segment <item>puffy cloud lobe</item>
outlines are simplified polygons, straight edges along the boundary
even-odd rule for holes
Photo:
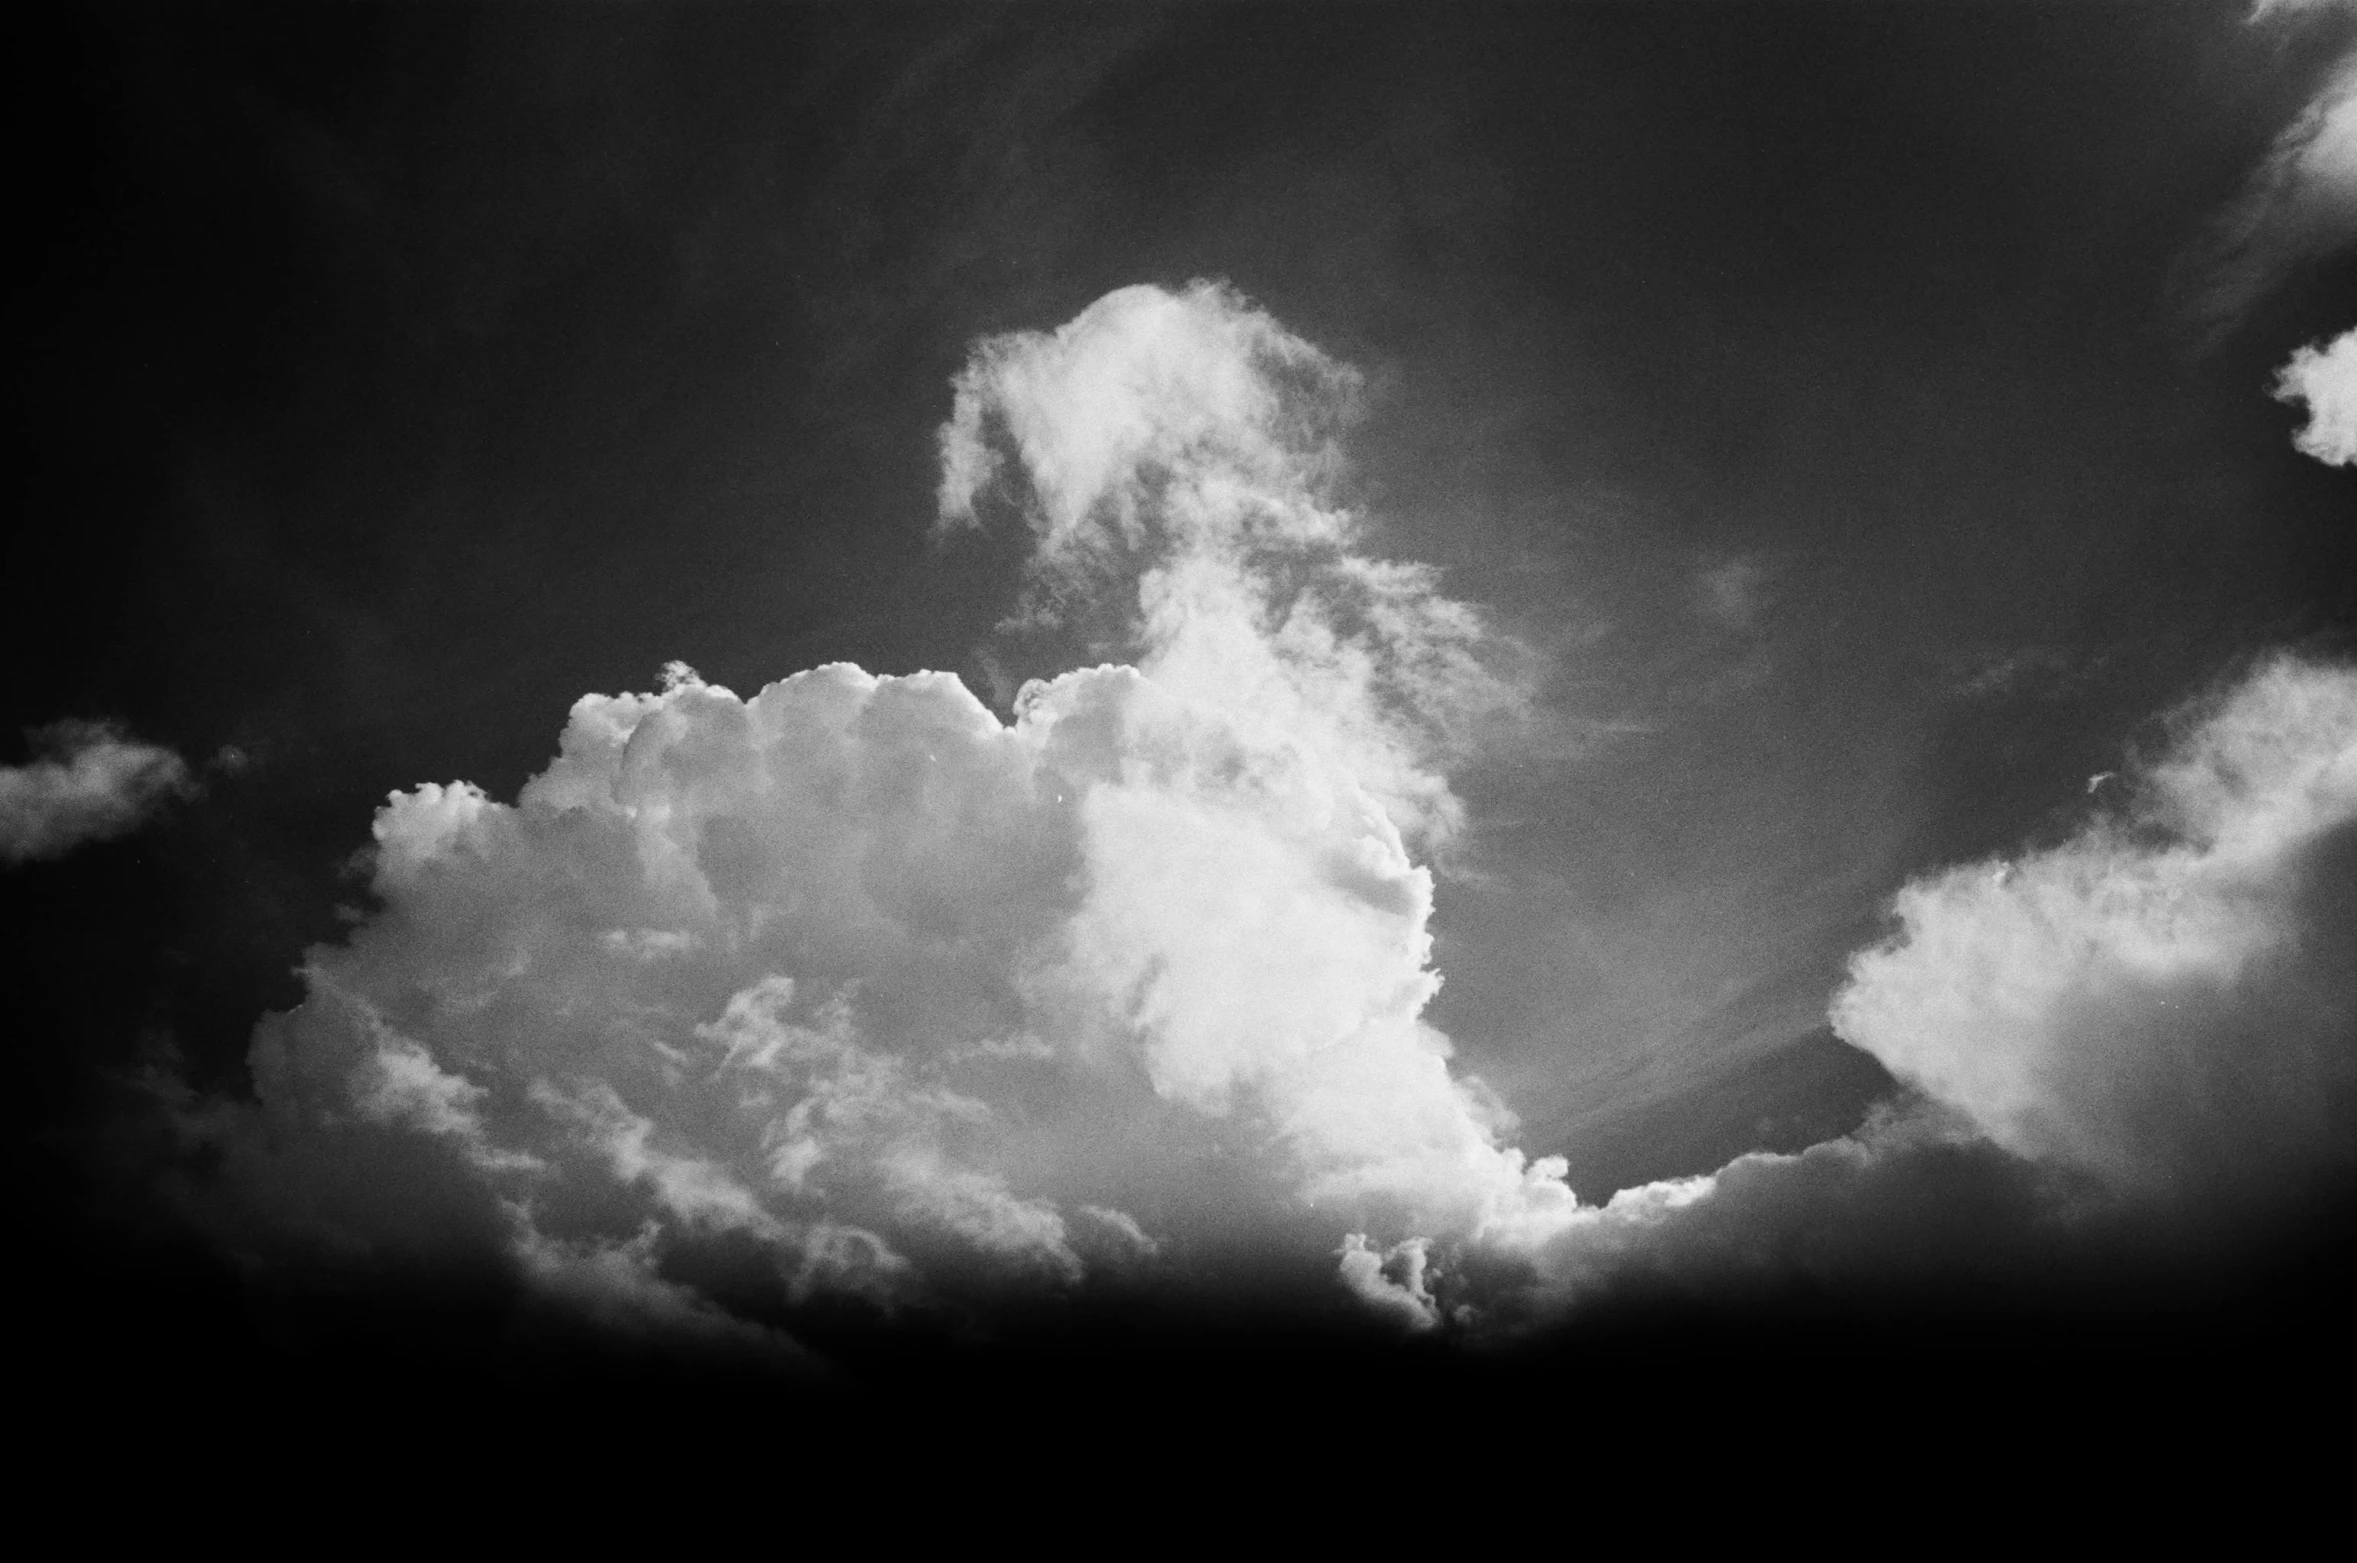
[[[177,754],[160,747],[135,741],[100,723],[64,722],[34,733],[38,755],[26,766],[0,767],[0,861],[15,864],[58,857],[85,843],[119,837],[138,827],[163,803],[190,790],[189,769]]]
[[[2298,450],[2328,465],[2357,465],[2357,330],[2351,330],[2324,347],[2306,346],[2298,349],[2280,373],[2274,393],[2278,400],[2306,404],[2309,421],[2293,438]]]
[[[781,1298],[834,1289],[891,1301],[1001,1286],[1066,1287],[1094,1269],[1151,1265],[1172,1240],[1197,1249],[1309,1214],[1322,1226],[1473,1231],[1572,1203],[1558,1170],[1500,1147],[1501,1111],[1447,1068],[1448,1043],[1418,1018],[1430,995],[1429,880],[1376,800],[1310,749],[1279,744],[1127,667],[1089,669],[1031,687],[1005,725],[949,675],[877,678],[840,664],[793,677],[747,701],[681,673],[662,694],[584,698],[552,764],[506,805],[463,783],[397,793],[376,819],[378,912],[343,947],[312,952],[306,1003],[264,1023],[253,1050],[257,1105],[182,1104],[187,1131],[224,1150],[240,1242],[300,1241],[352,1254],[474,1252],[557,1295],[597,1293],[601,1309],[648,1321],[728,1321],[685,1277],[699,1252],[748,1247],[764,1255]]]

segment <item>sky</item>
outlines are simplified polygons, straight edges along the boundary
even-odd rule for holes
[[[19,1152],[64,1339],[165,1364],[565,1361],[624,1350],[763,1383],[879,1383],[949,1348],[1012,1362],[1047,1338],[1220,1342],[1218,1362],[1343,1345],[1439,1378],[1497,1352],[1592,1364],[1599,1340],[1764,1342],[1821,1325],[2056,1331],[2132,1317],[2220,1335],[2309,1308],[2345,1246],[2357,1036],[2357,13],[2340,4],[1823,5],[87,6],[44,16],[9,95],[31,237],[9,256],[16,470],[0,845]]]

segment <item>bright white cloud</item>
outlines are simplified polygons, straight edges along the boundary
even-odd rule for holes
[[[1409,856],[1409,832],[1447,828],[1447,701],[1511,698],[1487,668],[1495,638],[1423,570],[1356,553],[1357,521],[1320,497],[1332,463],[1307,431],[1334,420],[1354,378],[1219,288],[1116,293],[1056,335],[999,339],[979,351],[944,437],[946,514],[997,461],[995,419],[1032,494],[1042,582],[1064,573],[1125,601],[1143,656],[1026,685],[1004,722],[946,673],[882,679],[843,664],[800,673],[745,699],[674,667],[660,693],[582,698],[551,764],[506,803],[462,782],[397,792],[375,819],[377,912],[343,945],[310,953],[305,1003],[264,1023],[252,1050],[257,1105],[180,1102],[179,1122],[231,1167],[213,1216],[245,1243],[300,1242],[351,1254],[473,1252],[536,1284],[608,1288],[631,1317],[701,1316],[689,1277],[716,1252],[759,1253],[781,1298],[848,1290],[891,1304],[1011,1286],[1055,1289],[1289,1231],[1318,1254],[1350,1233],[1383,1234],[1373,1278],[1424,1308],[1420,1232],[1524,1234],[1574,1208],[1557,1160],[1532,1163],[1502,1142],[1511,1119],[1480,1084],[1451,1075],[1449,1042],[1429,1025],[1432,876]]]
[[[2293,436],[2296,449],[2328,465],[2357,465],[2357,330],[2349,331],[2322,348],[2307,345],[2297,350],[2279,375],[2274,394],[2278,400],[2306,404],[2308,423]]]
[[[1581,1205],[1555,1160],[1511,1147],[1512,1119],[1430,1026],[1433,876],[1410,852],[1452,826],[1450,695],[1511,704],[1494,636],[1423,571],[1358,552],[1359,522],[1331,502],[1331,433],[1354,380],[1220,288],[1115,293],[1058,333],[1002,338],[979,349],[944,435],[943,515],[958,523],[1001,478],[1033,527],[1042,603],[1114,603],[1139,657],[1025,685],[1004,721],[946,673],[884,679],[838,663],[740,697],[675,666],[660,692],[580,699],[550,764],[507,803],[462,782],[395,793],[375,819],[377,914],[308,961],[306,1002],[258,1029],[247,1105],[166,1089],[178,1127],[225,1168],[189,1205],[249,1253],[326,1252],[390,1263],[489,1262],[561,1307],[788,1353],[699,1279],[752,1265],[773,1301],[851,1293],[887,1307],[1182,1269],[1229,1244],[1331,1258],[1339,1285],[1413,1330],[1547,1313],[1634,1277],[1867,1271],[1923,1248],[1940,1221],[1979,1220],[2018,1239],[2045,1217],[2047,1174],[2133,1193],[2318,1158],[2330,1140],[2314,1104],[2345,1068],[2351,984],[2330,957],[2357,789],[2357,676],[2282,662],[2216,707],[2143,782],[2144,811],[2051,851],[1935,877],[1901,894],[1899,936],[1859,959],[1835,1020],[1934,1103],[1851,1138]]]
[[[24,766],[0,766],[0,861],[12,864],[58,857],[85,843],[121,836],[138,827],[164,802],[189,790],[189,770],[179,756],[164,748],[134,741],[101,724],[66,722],[35,734],[39,753]]]

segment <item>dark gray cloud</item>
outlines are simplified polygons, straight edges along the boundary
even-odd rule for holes
[[[133,740],[118,729],[101,723],[63,722],[38,730],[32,735],[36,754],[26,765],[0,766],[0,862],[14,864],[59,857],[86,843],[114,838],[136,829],[166,803],[193,790],[189,768],[179,756],[166,748]]]
[[[1897,895],[1893,936],[1853,958],[1831,1024],[1913,1091],[1855,1132],[1580,1201],[1561,1159],[1515,1149],[1513,1116],[1430,1025],[1432,873],[1414,858],[1464,827],[1429,707],[1522,698],[1484,673],[1481,615],[1438,594],[1431,573],[1365,556],[1360,518],[1334,502],[1326,403],[1352,394],[1356,377],[1227,288],[1121,289],[1059,329],[979,343],[942,432],[941,517],[968,525],[994,485],[1015,503],[1059,610],[1109,597],[1138,658],[1028,683],[1005,722],[946,673],[880,678],[843,663],[793,675],[745,701],[675,663],[660,693],[580,698],[553,761],[508,804],[465,782],[397,792],[375,821],[375,916],[307,962],[305,1002],[256,1032],[253,1106],[160,1085],[174,1133],[221,1163],[189,1207],[233,1245],[319,1255],[447,1251],[505,1269],[544,1303],[707,1340],[771,1339],[695,1277],[714,1245],[761,1253],[778,1307],[844,1295],[890,1311],[998,1289],[1033,1296],[1202,1264],[1205,1252],[1302,1244],[1333,1259],[1336,1285],[1399,1326],[1492,1332],[1636,1289],[1932,1284],[1943,1274],[2011,1276],[2107,1242],[2122,1213],[2170,1208],[2157,1240],[2189,1242],[2231,1210],[2280,1211],[2344,1168],[2357,1049],[2348,874],[2357,827],[2357,670],[2279,656],[2173,721],[2173,740],[2066,842],[1920,877]]]

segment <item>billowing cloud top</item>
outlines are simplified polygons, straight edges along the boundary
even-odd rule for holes
[[[58,857],[87,842],[114,838],[135,829],[160,805],[189,788],[188,766],[168,749],[135,741],[102,724],[71,722],[54,725],[35,735],[40,752],[25,766],[0,767],[0,861],[13,864]]]
[[[2194,1262],[2236,1232],[2295,1218],[2326,1180],[2347,1178],[2357,1122],[2357,714],[2357,669],[2279,658],[2180,718],[2177,742],[2136,776],[2133,809],[2096,818],[2060,846],[1921,878],[1897,895],[1893,936],[1857,957],[1830,1011],[1836,1030],[1916,1089],[1853,1134],[1793,1155],[1745,1155],[1714,1174],[1626,1190],[1525,1243],[1527,1298],[1544,1313],[1617,1286],[2012,1284],[2105,1270],[2107,1258]]]

